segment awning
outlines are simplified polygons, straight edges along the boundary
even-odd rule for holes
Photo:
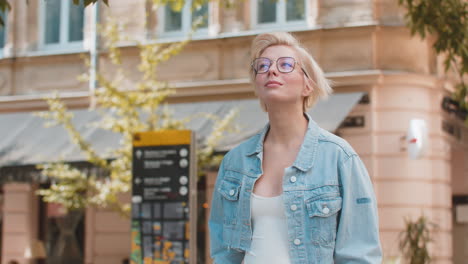
[[[29,112],[24,113],[0,114],[0,167],[29,165],[61,160],[70,162],[83,161],[84,157],[70,140],[63,127],[44,127],[45,120]],[[246,100],[220,101],[177,104],[170,105],[175,118],[183,118],[199,113],[206,113],[223,116],[234,108],[239,108],[239,114],[235,122],[239,125],[240,129],[239,133],[227,137],[218,145],[217,150],[222,151],[228,150],[261,130],[267,122],[267,115],[261,110],[257,99],[250,99]],[[323,128],[333,133],[364,94],[359,92],[357,93],[343,93],[331,95],[328,100],[319,102],[309,113],[316,122]],[[84,137],[94,148],[100,154],[104,155],[108,150],[118,146],[120,138],[118,134],[96,128],[88,125],[99,121],[101,117],[96,111],[82,110],[73,110],[74,116],[73,122]],[[212,121],[200,118],[195,118],[188,123],[189,128],[196,131],[197,138],[200,142],[212,130]]]

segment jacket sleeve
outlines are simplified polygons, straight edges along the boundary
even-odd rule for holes
[[[219,193],[218,190],[224,176],[224,163],[226,159],[225,157],[221,164],[219,169],[218,174],[213,192],[211,205],[210,209],[209,226],[210,248],[210,254],[215,264],[239,264],[242,262],[244,254],[231,248],[227,247],[223,239],[223,226],[224,218],[223,199]]]
[[[368,263],[377,264],[382,262],[382,255],[379,237],[378,217],[376,200],[372,185],[367,171],[361,159],[357,155],[353,155],[339,164],[339,171],[342,190],[342,208],[340,213],[335,246],[334,259],[336,264],[361,264]]]

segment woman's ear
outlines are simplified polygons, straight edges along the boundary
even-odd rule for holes
[[[304,89],[303,88],[302,96],[307,97],[311,95],[314,89],[313,83],[314,83],[311,79],[307,78],[305,78],[305,82]]]

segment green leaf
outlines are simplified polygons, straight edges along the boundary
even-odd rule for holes
[[[84,5],[85,7],[97,1],[95,0],[84,0]],[[78,3],[80,2],[79,0]],[[77,0],[73,0],[75,1]]]
[[[184,0],[180,0],[178,1],[172,1],[170,5],[171,9],[176,12],[180,12],[185,4],[185,1]]]
[[[0,10],[3,12],[7,12],[11,10],[11,6],[7,0],[0,0]]]
[[[466,86],[463,83],[464,76],[468,71],[468,2],[464,0],[398,0],[398,3],[407,10],[405,16],[407,26],[410,30],[412,35],[417,34],[424,39],[429,35],[435,37],[433,47],[437,54],[443,54],[446,58],[444,61],[444,68],[446,72],[452,70],[458,71],[459,81],[464,85],[456,87]],[[464,94],[463,102],[467,102],[466,94],[459,91],[455,92],[459,94]]]

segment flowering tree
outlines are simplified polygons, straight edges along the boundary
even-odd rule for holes
[[[48,99],[49,111],[38,114],[47,120],[49,125],[61,125],[66,129],[73,143],[77,145],[85,156],[88,162],[106,172],[108,176],[104,179],[92,174],[87,173],[64,162],[52,163],[40,165],[42,174],[52,180],[51,186],[46,189],[39,190],[39,194],[43,196],[45,201],[58,203],[70,210],[82,209],[90,206],[110,208],[128,216],[130,207],[129,203],[123,203],[119,198],[121,193],[129,193],[131,186],[132,141],[134,133],[138,132],[171,129],[186,129],[186,125],[189,120],[197,117],[188,117],[182,120],[177,120],[173,118],[168,107],[163,107],[163,102],[167,97],[175,92],[168,83],[159,81],[157,73],[157,66],[161,63],[180,52],[189,40],[171,44],[138,44],[140,61],[138,68],[142,78],[130,87],[122,83],[129,83],[125,69],[122,64],[122,58],[117,45],[122,39],[117,22],[108,21],[102,29],[103,36],[107,41],[108,58],[117,69],[110,79],[102,73],[97,73],[97,79],[100,85],[93,95],[96,103],[96,110],[103,114],[99,123],[90,124],[99,128],[121,134],[121,140],[118,148],[114,149],[105,155],[96,152],[91,144],[87,142],[72,123],[73,114],[67,110],[65,105],[58,96]],[[212,132],[197,151],[198,161],[198,166],[200,170],[217,163],[221,160],[221,156],[214,156],[214,147],[223,136],[225,132],[234,131],[232,124],[236,111],[232,111],[222,118],[208,114],[203,117],[212,119],[214,124]],[[89,77],[85,75],[80,77],[85,80]],[[108,156],[113,157],[109,161]]]

